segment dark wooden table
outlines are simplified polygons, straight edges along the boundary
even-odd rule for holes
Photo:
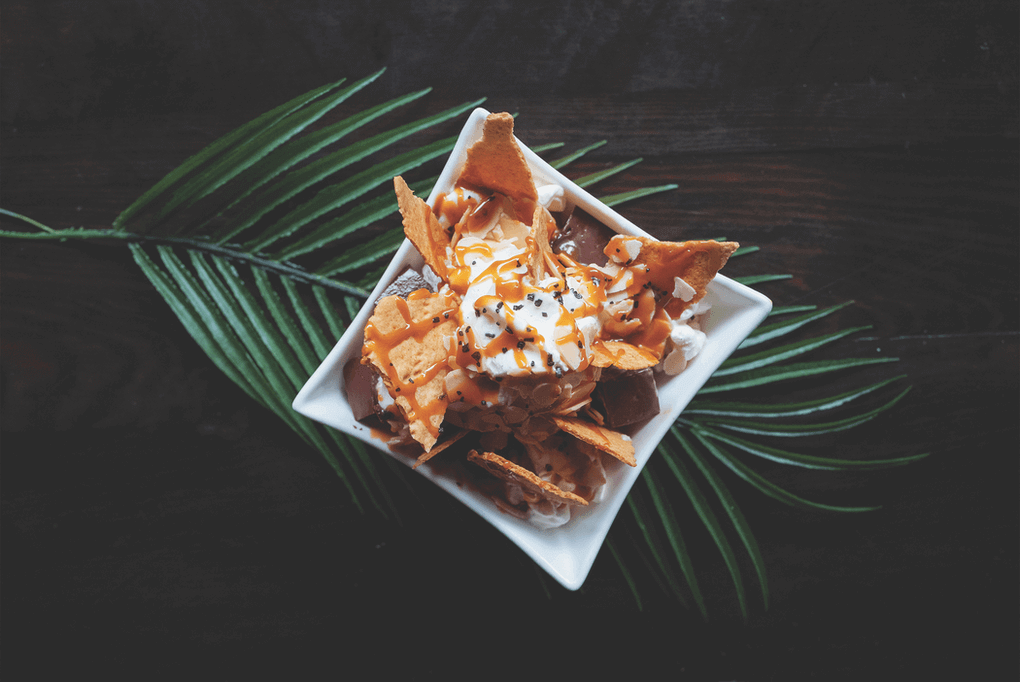
[[[55,227],[106,228],[124,207],[180,162],[225,132],[306,89],[387,66],[388,72],[350,106],[359,108],[430,84],[435,90],[403,113],[407,120],[485,95],[488,109],[519,112],[518,134],[529,145],[563,141],[569,150],[606,138],[573,172],[585,174],[640,155],[644,162],[599,187],[600,194],[675,181],[680,189],[625,205],[621,212],[658,237],[729,237],[762,250],[730,263],[728,275],[791,273],[793,278],[759,287],[779,305],[854,303],[816,329],[872,326],[814,358],[891,355],[900,362],[839,375],[798,389],[840,388],[903,372],[913,389],[896,408],[867,425],[814,446],[822,453],[932,454],[915,466],[866,476],[777,472],[778,481],[814,499],[883,504],[877,513],[843,516],[793,511],[732,480],[767,561],[773,604],[742,625],[726,570],[707,536],[690,540],[711,615],[708,625],[649,586],[639,613],[613,559],[602,555],[580,594],[540,581],[524,555],[426,484],[413,487],[422,509],[402,525],[357,513],[324,460],[218,374],[139,271],[123,245],[5,241],[0,244],[2,369],[2,667],[14,680],[60,668],[138,678],[157,670],[237,675],[251,664],[266,672],[324,659],[336,672],[402,670],[412,678],[526,672],[541,661],[565,674],[595,670],[634,677],[665,668],[669,679],[740,679],[1015,678],[1018,658],[1018,255],[1018,13],[1015,1],[970,1],[643,3],[571,3],[568,8],[520,3],[345,3],[343,10],[319,2],[110,2],[4,4],[0,205]],[[455,132],[458,122],[415,139],[419,144]]]

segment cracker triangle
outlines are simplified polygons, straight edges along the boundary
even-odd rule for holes
[[[607,256],[617,239],[634,240],[641,242],[641,249],[630,265],[646,265],[649,269],[648,276],[651,284],[661,291],[672,293],[675,285],[674,277],[680,277],[696,291],[694,295],[688,302],[675,297],[666,304],[665,310],[675,320],[684,309],[695,304],[703,298],[709,283],[726,263],[729,257],[740,245],[735,242],[719,242],[712,240],[677,242],[663,242],[651,238],[617,235],[606,249]]]
[[[414,245],[430,268],[439,276],[445,280],[447,279],[447,249],[452,244],[449,236],[425,201],[415,196],[401,176],[396,176],[393,181],[399,209],[402,215],[405,235]]]
[[[488,114],[481,139],[470,147],[467,152],[467,159],[460,175],[459,182],[491,190],[518,200],[522,199],[537,201],[537,193],[530,169],[513,134],[514,123],[511,114],[505,113]]]
[[[552,416],[554,423],[564,432],[595,447],[600,450],[609,454],[632,467],[636,466],[635,450],[632,441],[622,434],[602,426],[576,418],[570,417]]]
[[[516,484],[527,490],[553,502],[563,502],[587,506],[588,502],[576,494],[562,490],[553,484],[540,478],[532,472],[494,453],[488,452],[480,453],[473,449],[467,456],[468,460],[478,465],[494,476],[508,482]]]

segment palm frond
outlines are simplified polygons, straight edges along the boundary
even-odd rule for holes
[[[679,600],[686,604],[683,590],[678,579],[667,558],[668,554],[658,533],[655,529],[654,518],[647,508],[647,504],[643,497],[638,495],[630,495],[626,500],[626,504],[639,532],[640,536],[649,552],[659,575],[665,577],[669,591]],[[677,554],[682,569],[686,567],[685,578],[690,575],[695,581],[693,585],[688,582],[689,587],[697,600],[701,599],[700,593],[697,589],[696,577],[690,567],[690,561],[686,554],[686,550],[680,545],[681,551]],[[677,544],[671,543],[675,552]]]
[[[289,408],[293,395],[304,381],[304,367],[317,364],[314,340],[320,328],[298,296],[290,298],[291,308],[297,312],[297,319],[276,296],[265,273],[252,275],[270,312],[268,317],[241,280],[233,265],[219,257],[190,251],[191,270],[168,246],[157,246],[162,268],[152,260],[141,245],[131,244],[130,248],[137,264],[183,322],[186,329],[218,367],[257,402],[277,415],[308,443],[321,453],[343,482],[358,510],[365,510],[364,498],[383,516],[395,515],[395,509],[379,487],[370,485],[363,469],[364,464],[350,454],[350,444],[345,437],[297,414]],[[282,278],[283,287],[296,294],[293,283]],[[312,339],[312,348],[304,344],[305,333]]]
[[[811,469],[839,471],[854,470],[861,471],[882,469],[905,465],[925,458],[925,454],[882,460],[849,460],[827,457],[811,456],[792,452],[735,437],[707,426],[697,425],[697,431],[709,438],[732,446],[755,456],[781,464]]]
[[[909,386],[890,401],[871,410],[842,419],[829,422],[817,422],[806,424],[778,424],[774,422],[768,423],[722,417],[715,417],[703,419],[696,418],[691,422],[697,426],[712,425],[734,431],[765,436],[793,437],[826,434],[846,430],[867,422],[895,405],[910,391]]]
[[[407,93],[313,130],[338,105],[380,78],[382,70],[343,88],[342,80],[300,95],[216,140],[159,181],[114,220],[112,230],[54,229],[6,209],[0,213],[31,228],[0,231],[0,236],[27,239],[95,239],[126,243],[139,267],[212,362],[258,404],[272,412],[321,455],[343,483],[355,507],[399,520],[397,500],[414,494],[401,473],[384,477],[385,469],[403,472],[393,459],[375,456],[360,442],[308,420],[289,408],[294,394],[342,334],[385,269],[385,261],[403,241],[390,182],[396,174],[429,175],[410,184],[417,195],[428,194],[438,176],[423,169],[451,152],[456,138],[446,137],[393,154],[403,140],[456,119],[483,101],[468,102],[335,148],[352,133],[426,95],[429,89]],[[748,353],[746,349],[775,342],[848,306],[850,302],[820,310],[811,304],[774,307],[769,321],[743,342],[736,355],[719,368],[658,447],[658,456],[643,472],[606,544],[640,610],[640,574],[685,606],[689,597],[705,619],[708,614],[685,535],[691,517],[695,531],[706,533],[723,557],[745,621],[751,613],[731,534],[735,532],[752,563],[766,609],[769,601],[764,560],[750,527],[725,482],[726,471],[773,499],[802,509],[856,512],[875,508],[834,506],[803,499],[768,480],[741,460],[749,457],[780,465],[819,470],[864,471],[907,465],[926,455],[858,461],[791,452],[754,439],[826,434],[856,427],[892,409],[910,387],[878,405],[858,408],[859,401],[876,399],[899,375],[842,393],[797,401],[716,400],[713,395],[779,384],[896,360],[884,357],[794,361],[868,327],[854,327]],[[608,195],[603,202],[612,206],[678,188],[672,183]],[[635,166],[639,157],[574,179],[586,188]],[[550,161],[559,170],[607,144],[604,139]],[[735,277],[748,286],[791,278],[785,273]],[[631,545],[645,572],[632,571],[622,543]],[[734,257],[756,253],[758,246],[741,246]],[[532,148],[538,153],[562,148],[561,142]],[[692,505],[679,509],[673,502],[685,499]]]
[[[804,416],[817,412],[834,409],[869,394],[905,377],[905,375],[898,375],[861,388],[813,400],[790,403],[760,403],[716,402],[695,398],[683,412],[688,419],[691,415],[708,415],[753,418],[778,418]]]
[[[723,557],[734,584],[740,609],[744,620],[748,620],[748,610],[745,590],[734,552],[715,514],[689,471],[681,459],[668,456],[668,452],[660,445],[657,450],[663,458],[672,474],[681,484],[698,516],[707,529]],[[669,518],[669,514],[663,514],[664,518]]]
[[[260,131],[265,130],[296,110],[342,84],[343,80],[321,87],[301,95],[245,124],[212,143],[183,163],[146,192],[113,221],[113,228],[124,230],[132,219],[166,193],[170,188],[201,167],[207,166],[219,155],[250,139]]]
[[[756,540],[746,520],[733,497],[719,475],[710,467],[708,462],[681,432],[674,431],[674,435],[688,456],[709,483],[734,527],[753,563],[761,590],[764,609],[768,609],[769,595],[765,563]],[[667,461],[678,458],[676,454],[667,447],[664,450]]]
[[[586,154],[607,144],[607,140],[600,140],[563,157],[549,162],[553,168],[560,169],[572,163]]]
[[[740,350],[785,336],[810,323],[832,314],[852,304],[854,301],[848,301],[841,304],[819,311],[809,313],[793,319],[761,326],[737,347]],[[743,282],[747,284],[746,277]]]
[[[877,357],[879,358],[849,358],[837,360],[805,362],[753,370],[747,370],[740,373],[739,378],[725,382],[711,379],[700,392],[701,395],[755,387],[793,379],[797,379],[840,371],[852,368],[892,362],[896,362],[898,358]]]
[[[709,440],[704,432],[695,428],[690,431],[705,449],[724,465],[740,477],[766,495],[786,504],[798,508],[812,510],[843,512],[860,512],[876,510],[879,506],[860,506],[856,507],[828,505],[807,500],[787,491],[755,471],[723,449],[717,446]]]

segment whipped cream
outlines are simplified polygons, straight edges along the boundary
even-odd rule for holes
[[[586,304],[589,297],[589,286],[577,273],[564,278],[548,277],[536,282],[529,273],[527,265],[530,229],[511,215],[511,208],[503,197],[496,194],[475,208],[469,219],[461,222],[448,266],[454,273],[454,287],[461,289],[460,321],[456,342],[461,350],[459,365],[495,377],[553,374],[559,376],[585,367],[601,325],[599,307]],[[485,219],[473,220],[475,214],[482,214]]]

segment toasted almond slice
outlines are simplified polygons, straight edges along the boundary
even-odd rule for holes
[[[632,467],[636,466],[635,450],[632,442],[622,434],[607,428],[577,418],[554,416],[553,421],[561,430],[609,454]]]
[[[565,502],[573,504],[588,505],[587,501],[576,494],[564,491],[553,484],[543,480],[532,472],[494,453],[488,452],[480,453],[473,449],[467,454],[467,459],[481,467],[497,478],[519,485],[523,488],[554,502]]]
[[[516,199],[537,200],[537,193],[530,169],[513,135],[513,117],[508,113],[489,114],[484,125],[482,138],[468,149],[466,162],[458,182],[492,190]]]
[[[449,236],[439,223],[437,218],[425,201],[415,196],[401,176],[395,176],[394,186],[399,208],[402,216],[405,235],[414,245],[430,268],[443,280],[447,280],[447,267],[446,263],[447,249],[451,243]]]
[[[529,272],[537,283],[547,275],[558,275],[558,269],[550,268],[549,263],[556,263],[549,239],[551,232],[556,229],[556,223],[552,216],[546,208],[540,205],[536,205],[531,228],[528,258],[529,264]]]
[[[418,457],[415,463],[412,467],[414,469],[428,461],[436,455],[448,448],[466,436],[469,432],[465,430],[457,430],[442,440],[438,442],[427,452],[425,452]]]

